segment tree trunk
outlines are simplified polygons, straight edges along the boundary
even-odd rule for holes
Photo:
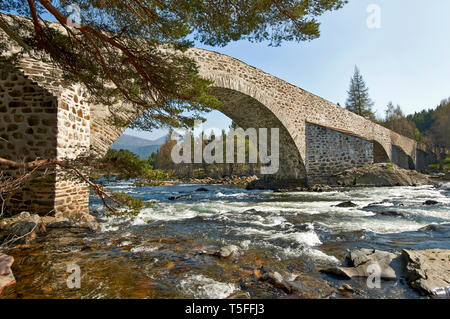
[[[255,164],[253,163],[249,163],[249,173],[251,176],[255,175]]]
[[[446,157],[446,155],[445,148],[441,148],[439,152],[439,170],[443,171],[443,164],[444,160]]]
[[[232,163],[230,163],[228,167],[229,169],[229,175],[228,173],[229,177],[232,177],[233,173],[233,169],[234,167]]]

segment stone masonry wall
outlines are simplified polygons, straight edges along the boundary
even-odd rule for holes
[[[369,141],[321,126],[309,123],[306,123],[306,166],[309,184],[327,184],[327,177],[353,167],[361,167],[372,164],[374,159],[373,150],[373,143]]]
[[[22,73],[4,65],[0,69],[0,156],[10,160],[19,161],[32,161],[38,158],[56,157],[57,143],[57,129],[56,122],[57,100],[52,94],[29,79]],[[8,213],[27,209],[42,211],[43,207],[52,206],[54,201],[55,176],[52,172],[45,180],[39,180],[25,186],[11,197],[6,198]],[[2,170],[3,175],[18,176],[21,171],[14,170],[8,171]]]
[[[62,79],[61,72],[51,64],[45,61],[45,56],[40,59],[35,59],[24,54],[20,59],[17,69],[3,63],[0,67],[2,71],[0,91],[0,134],[0,156],[17,161],[32,161],[38,159],[48,159],[69,160],[88,155],[90,150],[90,104],[86,101],[87,96],[79,85],[75,85],[68,83]],[[89,203],[89,190],[86,184],[72,176],[68,177],[61,168],[57,167],[43,179],[31,182],[24,187],[22,192],[17,194],[17,200],[10,201],[8,208],[10,212],[28,210],[42,214],[51,214],[73,212],[87,212]],[[18,52],[19,48],[11,44],[9,53]],[[2,173],[16,174],[20,172],[2,169]],[[5,34],[0,31],[0,41],[5,41]]]

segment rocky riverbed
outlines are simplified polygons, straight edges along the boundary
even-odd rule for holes
[[[3,257],[1,283],[6,283],[2,294],[3,298],[222,298],[438,298],[446,296],[449,277],[450,221],[450,187],[447,183],[433,186],[331,189],[320,192],[281,192],[250,190],[220,185],[181,184],[155,187],[134,187],[131,182],[114,183],[108,187],[157,203],[145,209],[137,216],[99,216],[97,220],[82,215],[72,220],[68,216],[40,217],[26,213],[0,223],[3,239],[19,238],[19,242],[2,247]],[[78,265],[81,270],[81,288],[71,290],[66,283],[72,265]],[[367,281],[374,270],[381,269],[379,287],[371,288]],[[92,210],[100,210],[101,205],[92,198]],[[192,195],[174,200],[168,198],[184,194]]]

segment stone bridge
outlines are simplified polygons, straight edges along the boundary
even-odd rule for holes
[[[213,94],[224,102],[219,110],[244,128],[280,128],[280,169],[274,178],[302,184],[312,184],[324,182],[331,175],[352,167],[364,166],[376,162],[391,161],[402,168],[421,169],[426,163],[429,157],[416,142],[350,112],[322,98],[226,55],[199,49],[192,49],[187,53],[197,62],[201,76],[213,80]],[[39,158],[73,159],[91,153],[103,155],[125,129],[111,125],[110,117],[120,117],[131,123],[136,119],[132,107],[125,104],[112,109],[101,105],[93,105],[88,102],[88,96],[80,85],[67,83],[61,79],[60,72],[50,64],[25,56],[20,59],[20,66],[1,65],[0,76],[0,157],[18,161],[30,161]],[[7,201],[12,210],[31,210],[44,214],[60,212],[88,211],[89,190],[83,183],[66,179],[61,170],[57,169],[43,180],[31,183]],[[11,45],[11,52],[19,49]],[[5,41],[5,36],[0,33],[1,40]]]

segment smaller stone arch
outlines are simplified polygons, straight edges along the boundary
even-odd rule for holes
[[[372,141],[373,145],[373,151],[374,163],[387,163],[391,161],[387,152],[386,153],[386,149],[378,142],[374,140]]]
[[[414,170],[415,168],[415,162],[412,157],[405,152],[401,147],[393,144],[392,146],[392,150],[391,161],[395,164],[401,168],[406,169]]]

